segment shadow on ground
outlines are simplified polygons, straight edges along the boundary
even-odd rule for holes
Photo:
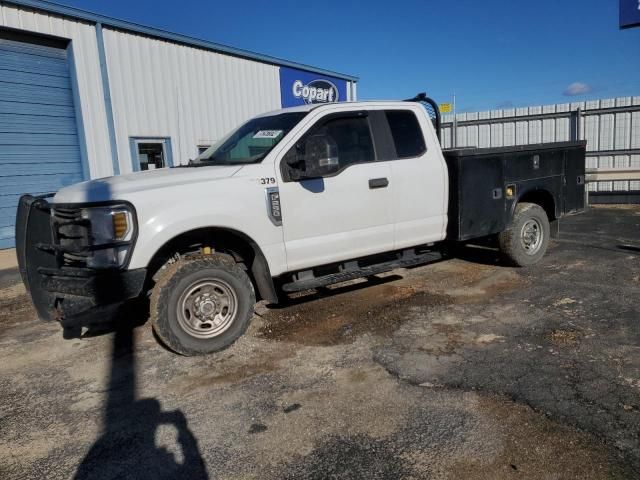
[[[567,220],[544,262],[531,269],[505,268],[494,263],[495,249],[465,247],[459,259],[332,288],[295,299],[284,309],[264,309],[241,339],[224,352],[204,357],[178,357],[157,346],[150,329],[116,325],[91,329],[80,338],[62,341],[58,325],[37,322],[22,290],[5,291],[11,298],[0,299],[0,478],[57,478],[221,478],[284,479],[363,478],[506,479],[519,478],[638,479],[640,415],[640,361],[637,294],[640,287],[640,256],[621,245],[637,246],[640,212],[622,215],[594,212]],[[146,318],[146,314],[122,313],[121,319]]]
[[[136,365],[134,328],[120,324],[115,331],[111,356],[111,364],[104,418],[103,432],[93,445],[79,466],[74,478],[80,480],[122,478],[151,479],[187,479],[200,480],[209,478],[195,437],[189,428],[185,417],[181,410],[163,411],[160,402],[153,398],[136,399]],[[157,429],[162,426],[168,426],[174,429],[179,452],[172,452],[156,444]]]

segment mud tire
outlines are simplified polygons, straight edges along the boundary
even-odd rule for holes
[[[150,302],[150,315],[152,328],[162,343],[175,352],[187,356],[203,355],[223,350],[235,342],[246,330],[254,313],[255,293],[253,285],[245,270],[231,256],[223,254],[215,254],[182,259],[169,265],[162,270],[152,291]],[[210,338],[200,338],[191,334],[183,327],[178,319],[178,305],[183,294],[194,282],[216,279],[223,282],[235,293],[236,303],[235,313],[226,330]]]
[[[516,207],[512,224],[509,228],[498,235],[498,241],[500,250],[503,257],[510,265],[522,267],[526,267],[534,265],[543,257],[547,250],[550,236],[550,229],[549,220],[545,211],[541,206],[531,203],[520,203]],[[523,232],[528,226],[533,226],[540,236],[539,242],[536,246],[534,251],[525,247],[526,242],[523,239]]]

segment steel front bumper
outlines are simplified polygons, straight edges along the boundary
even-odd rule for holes
[[[35,197],[30,195],[23,195],[19,202],[16,223],[16,250],[21,277],[37,311],[39,318],[46,321],[56,320],[67,326],[73,325],[97,307],[112,305],[139,296],[142,291],[146,276],[146,269],[124,270],[101,270],[65,265],[63,257],[64,250],[56,244],[54,227],[51,218],[51,208],[46,196]]]

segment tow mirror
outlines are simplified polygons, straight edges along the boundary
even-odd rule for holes
[[[287,166],[289,178],[294,181],[325,176],[339,171],[339,160],[336,143],[330,136],[319,132],[309,136],[300,143],[296,144],[294,148],[289,151],[284,160]]]
[[[332,137],[323,133],[318,133],[308,137],[305,142],[304,151],[305,177],[309,178],[320,177],[334,173],[339,169],[339,160],[337,146]]]
[[[332,157],[322,158],[318,159],[318,164],[321,169],[331,170],[336,169],[339,165],[339,161],[337,156]]]
[[[304,156],[299,152],[303,152],[301,144],[298,143],[287,153],[283,160],[286,165],[286,170],[288,177],[292,180],[297,181],[301,179],[304,173],[305,169],[304,160]]]
[[[284,159],[286,164],[293,169],[299,169],[302,163],[304,156],[300,154],[303,152],[301,144],[297,143],[287,154]]]

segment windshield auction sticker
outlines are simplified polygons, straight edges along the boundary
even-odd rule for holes
[[[269,138],[273,139],[276,138],[281,135],[283,131],[281,130],[260,130],[253,135],[253,138]]]

